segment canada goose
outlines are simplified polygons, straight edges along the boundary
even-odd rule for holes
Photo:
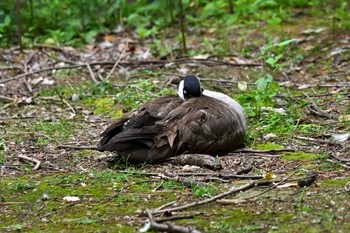
[[[159,162],[174,156],[186,153],[201,153],[213,155],[218,155],[230,152],[244,142],[246,131],[246,118],[243,108],[234,100],[228,96],[218,92],[203,90],[197,77],[191,75],[186,77],[179,83],[178,90],[178,96],[173,95],[161,97],[153,100],[145,104],[135,111],[128,114],[110,126],[101,134],[102,138],[97,147],[99,151],[114,151],[133,163],[144,163],[142,162],[154,163]]]

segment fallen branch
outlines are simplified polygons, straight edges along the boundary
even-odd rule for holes
[[[329,156],[329,157],[333,158],[338,161],[346,163],[350,162],[350,159],[345,158],[341,158],[334,155],[335,154],[330,153]]]
[[[291,148],[285,148],[281,149],[267,150],[261,150],[245,149],[238,149],[231,152],[230,151],[230,155],[232,153],[273,153],[290,152],[294,152],[295,150]]]
[[[191,227],[187,227],[175,225],[165,224],[158,223],[154,221],[151,211],[147,210],[146,211],[149,220],[150,226],[150,227],[155,229],[156,230],[169,232],[176,233],[199,233],[201,232]]]
[[[94,73],[93,72],[89,63],[86,63],[86,66],[90,75],[91,78],[95,84],[98,84],[99,82],[95,77]]]
[[[340,161],[336,161],[331,159],[327,159],[326,161],[336,164],[338,164],[343,167],[347,169],[350,169],[350,165],[349,167],[348,165],[343,163]]]
[[[93,150],[97,150],[97,147],[95,146],[78,146],[62,145],[58,145],[57,148],[60,149],[65,149],[80,150],[84,150],[88,149]]]
[[[234,187],[233,187],[229,190],[225,192],[212,197],[211,198],[199,201],[197,201],[181,206],[166,209],[158,210],[154,210],[150,212],[153,214],[158,214],[168,212],[178,211],[190,208],[191,207],[195,207],[207,204],[215,201],[222,198],[242,191],[246,191],[247,190],[255,187],[255,182],[251,182],[247,184],[238,188]]]
[[[289,179],[291,177],[299,171],[297,170],[295,170],[295,171],[283,179],[279,182],[276,183],[271,187],[257,194],[253,195],[249,197],[243,198],[241,199],[250,199],[255,198],[270,191],[275,188],[279,185],[283,183]]]
[[[203,215],[205,213],[203,213],[199,212],[201,213],[196,213],[188,215],[179,215],[167,217],[161,218],[156,219],[155,221],[159,223],[162,222],[177,220],[186,219],[194,218],[194,217],[199,215]]]
[[[334,141],[326,140],[318,139],[307,137],[299,136],[295,136],[296,139],[306,140],[308,141],[320,143],[335,145],[340,145],[340,143]]]
[[[33,169],[34,170],[38,170],[40,168],[41,164],[42,163],[38,160],[34,158],[29,157],[21,154],[17,155],[18,158],[26,160],[32,162],[36,164]]]
[[[275,158],[278,158],[282,156],[283,155],[268,154],[260,153],[252,152],[254,153],[248,152],[244,152],[245,153],[249,156],[260,157]],[[239,153],[240,154],[243,152],[234,152],[236,153],[230,153],[226,155],[228,156],[235,156]]]

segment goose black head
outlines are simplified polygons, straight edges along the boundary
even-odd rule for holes
[[[189,75],[182,78],[184,79],[180,81],[178,88],[178,93],[179,97],[183,99],[183,100],[187,100],[193,97],[198,97],[202,95],[203,90],[201,87],[199,79],[195,76],[193,75]]]

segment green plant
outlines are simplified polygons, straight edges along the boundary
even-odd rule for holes
[[[207,186],[197,185],[193,187],[192,186],[192,191],[195,196],[202,197],[212,196],[216,194],[217,193],[217,189],[216,188],[212,186]]]

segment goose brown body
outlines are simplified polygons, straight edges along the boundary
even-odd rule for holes
[[[163,124],[165,128],[155,138],[155,145],[151,150],[149,154],[149,161],[152,162],[168,158],[172,156],[187,153],[202,153],[212,155],[218,155],[230,152],[244,142],[246,132],[245,121],[235,109],[228,108],[227,104],[214,98],[206,96],[192,98],[170,112],[168,116],[157,124]]]
[[[165,128],[161,125],[155,123],[162,120],[174,109],[180,106],[184,101],[177,96],[173,95],[165,96],[153,100],[145,104],[135,111],[128,114],[111,125],[101,134],[102,138],[96,148],[101,151],[107,151],[116,152],[131,162],[136,163],[143,163],[147,161],[149,152],[154,145],[154,138]]]
[[[155,163],[163,161],[173,156],[188,153],[201,153],[213,155],[218,155],[230,152],[244,142],[246,131],[246,118],[242,107],[235,101],[226,95],[217,92],[205,91],[203,93],[211,96],[202,95],[201,90],[200,93],[190,92],[196,96],[185,100],[177,96],[165,96],[151,101],[142,106],[137,110],[128,114],[110,126],[101,134],[102,138],[98,145],[98,150],[103,151],[112,151],[116,152],[132,163]]]

